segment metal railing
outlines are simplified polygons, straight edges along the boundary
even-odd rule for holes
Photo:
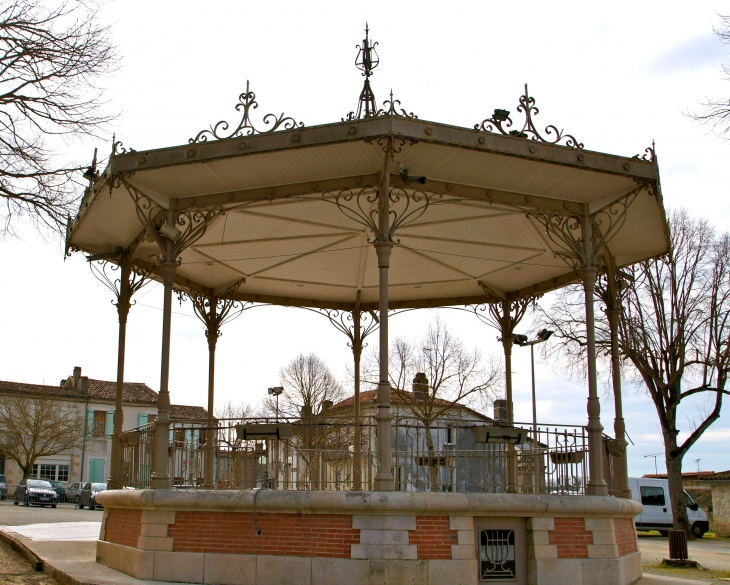
[[[363,490],[372,490],[377,466],[377,440],[375,419],[362,417],[358,434],[351,418],[319,415],[307,420],[238,419],[218,420],[214,430],[214,448],[206,448],[206,425],[198,421],[171,421],[167,447],[171,488],[201,488],[204,483],[205,456],[214,456],[214,486],[218,489],[343,490],[353,489],[356,468],[354,443],[359,433],[361,450],[359,476]],[[398,491],[416,491],[566,494],[584,494],[588,454],[585,428],[578,426],[540,426],[533,430],[531,425],[516,423],[516,439],[493,438],[486,443],[476,430],[514,428],[489,426],[484,420],[445,419],[426,424],[418,418],[396,416],[393,421],[391,466]],[[139,488],[149,487],[155,444],[155,424],[151,423],[124,434],[124,485]],[[261,425],[282,431],[278,438],[249,438],[242,429],[262,429]],[[511,485],[508,477],[517,478]]]

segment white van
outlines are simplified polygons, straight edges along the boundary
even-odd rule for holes
[[[633,499],[643,505],[643,512],[635,517],[635,525],[637,530],[657,530],[664,535],[673,527],[673,517],[669,493],[668,479],[629,478],[629,484]],[[700,538],[709,530],[709,524],[707,516],[685,491],[684,493],[686,501],[688,517],[692,532],[695,537]]]

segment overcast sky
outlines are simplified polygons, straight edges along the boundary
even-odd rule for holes
[[[682,114],[689,110],[700,111],[703,99],[730,97],[730,85],[720,70],[730,55],[713,34],[720,13],[730,13],[730,5],[711,2],[425,2],[208,2],[117,0],[104,8],[124,63],[109,87],[110,107],[123,112],[114,130],[126,146],[139,150],[180,144],[219,119],[239,122],[234,106],[248,79],[260,105],[257,114],[284,112],[307,125],[335,122],[355,108],[363,81],[353,64],[367,19],[381,59],[372,81],[377,101],[385,100],[391,88],[404,107],[425,119],[469,127],[488,117],[496,107],[514,110],[526,82],[539,107],[538,128],[552,123],[577,137],[588,149],[629,156],[642,152],[655,139],[665,202],[669,208],[681,206],[712,221],[721,230],[730,230],[727,173],[730,145]],[[0,293],[0,380],[56,384],[77,365],[91,378],[115,380],[117,323],[111,295],[91,274],[81,255],[64,260],[59,243],[22,229],[18,238],[0,242],[0,269],[5,276]],[[252,309],[225,328],[217,349],[217,405],[229,400],[257,403],[278,380],[278,370],[299,353],[317,352],[344,382],[351,355],[345,339],[324,318],[303,310],[263,307]],[[206,405],[207,347],[202,327],[187,306],[176,307],[173,322],[171,400],[181,404]],[[162,287],[153,283],[139,294],[129,319],[126,379],[159,388]],[[545,423],[585,424],[585,383],[565,378],[549,364],[537,363],[538,419]],[[653,455],[663,452],[657,414],[641,388],[627,388],[625,400],[631,476],[655,471]],[[500,353],[496,332],[459,311],[422,311],[409,312],[391,320],[392,336],[422,337],[430,319],[441,313],[449,328],[486,355]],[[730,468],[730,422],[721,418],[685,458],[685,470]],[[513,365],[517,420],[531,420],[529,352],[516,347]],[[69,145],[76,160],[90,160],[94,145],[107,154],[111,143]],[[603,425],[613,434],[613,402],[603,400]],[[687,431],[694,412],[688,408],[682,429]],[[521,332],[532,333],[526,320]],[[656,462],[663,471],[663,454]]]

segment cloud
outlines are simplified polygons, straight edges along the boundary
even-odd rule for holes
[[[702,35],[681,41],[671,48],[658,56],[648,65],[647,70],[657,74],[668,75],[683,71],[692,71],[702,67],[717,66],[730,59],[728,53],[714,33],[707,33]]]

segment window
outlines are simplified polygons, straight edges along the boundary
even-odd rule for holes
[[[642,505],[649,506],[665,506],[665,500],[664,489],[660,487],[643,486],[640,488]]]
[[[31,474],[28,476],[31,478],[49,481],[51,480],[64,482],[68,481],[70,465],[56,464],[50,464],[42,463],[40,464],[34,464]]]
[[[44,480],[55,480],[56,465],[50,464],[40,464],[40,472],[39,479]]]
[[[92,437],[106,437],[106,429],[107,415],[106,411],[94,411],[93,418]]]
[[[521,519],[495,518],[474,518],[478,548],[478,583],[512,583],[516,585],[527,585],[526,536],[526,528],[525,521]]]

